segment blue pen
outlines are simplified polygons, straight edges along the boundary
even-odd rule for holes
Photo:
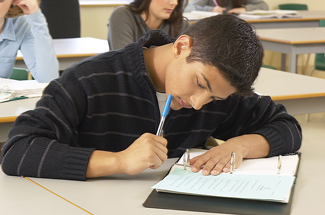
[[[161,136],[162,132],[162,130],[164,123],[166,117],[169,111],[172,99],[174,98],[169,94],[166,102],[162,113],[162,117],[160,121],[158,129],[156,134],[157,136]]]

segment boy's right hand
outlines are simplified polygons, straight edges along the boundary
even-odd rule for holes
[[[139,137],[135,142],[126,149],[124,151],[118,152],[120,159],[120,166],[125,174],[134,175],[139,173],[143,171],[148,168],[156,169],[162,165],[166,161],[167,157],[167,141],[165,138],[149,133],[145,133]]]

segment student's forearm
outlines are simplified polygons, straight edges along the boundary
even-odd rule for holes
[[[254,134],[247,134],[249,135],[244,135],[233,138],[229,141],[236,141],[241,147],[243,155],[243,158],[258,158],[265,157],[269,155],[270,147],[268,142],[262,135]]]
[[[92,154],[89,161],[87,170],[86,174],[86,178],[91,178],[122,173],[122,169],[120,168],[119,155],[116,153],[109,152],[105,151],[95,150]]]

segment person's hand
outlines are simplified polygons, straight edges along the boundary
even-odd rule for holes
[[[242,7],[240,8],[234,8],[228,11],[227,12],[227,13],[231,13],[240,14],[246,12],[246,8]]]
[[[202,173],[204,175],[217,175],[223,172],[230,172],[230,165],[231,153],[235,151],[235,168],[241,164],[244,157],[244,153],[240,146],[231,139],[218,146],[212,148],[205,153],[199,156],[190,159],[190,165],[192,165],[192,172],[198,172],[203,166]]]
[[[141,136],[135,141],[128,148],[123,151],[119,152],[118,153],[120,157],[122,172],[131,175],[137,174],[143,171],[148,168],[155,169],[159,167],[164,163],[167,158],[167,140],[163,137],[148,133],[146,133]]]
[[[223,13],[224,10],[226,10],[226,8],[218,6],[217,6],[213,8],[212,11],[213,12]]]
[[[39,10],[39,6],[37,0],[14,0],[12,4],[20,7],[23,11],[25,15],[33,14],[34,13],[38,11]]]

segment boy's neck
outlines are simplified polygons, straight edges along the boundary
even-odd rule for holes
[[[153,84],[154,85],[157,92],[165,93],[165,78],[166,68],[169,61],[171,61],[173,44],[171,43],[170,43],[165,45],[151,48],[143,50],[144,57],[146,65],[147,68],[150,74]]]

